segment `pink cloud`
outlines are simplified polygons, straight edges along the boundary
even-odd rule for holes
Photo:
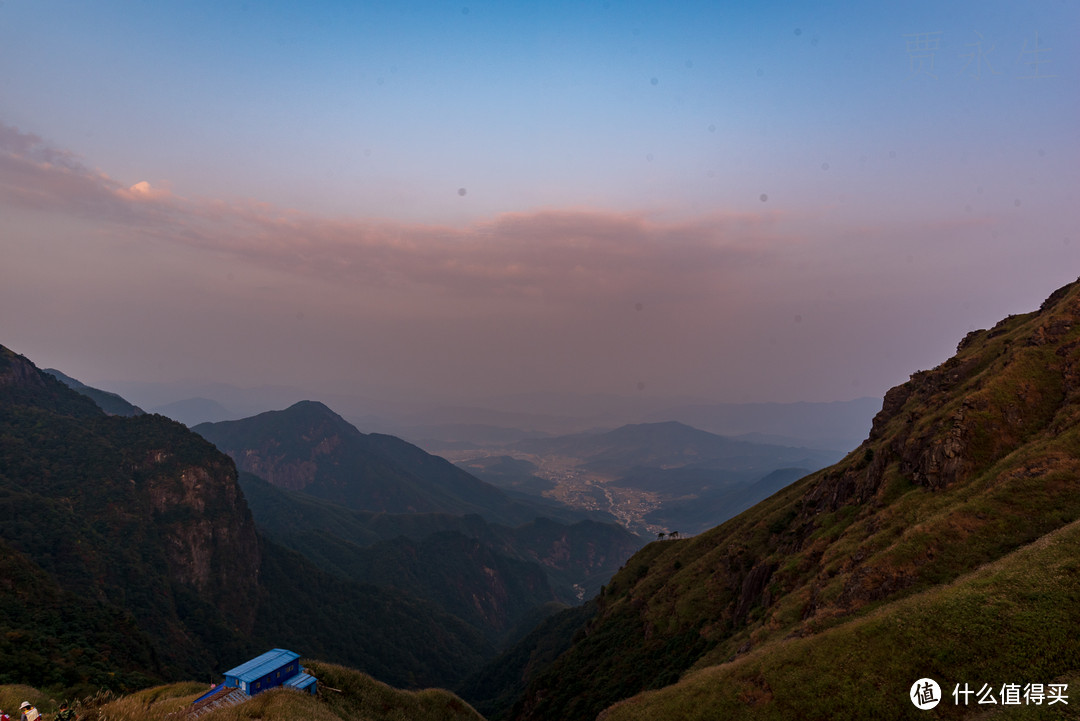
[[[113,224],[114,232],[155,238],[239,257],[265,267],[336,282],[377,284],[416,284],[457,296],[578,297],[599,292],[617,294],[663,285],[668,292],[690,293],[700,284],[770,258],[793,240],[778,231],[782,216],[775,213],[719,213],[691,220],[667,221],[646,214],[593,209],[549,209],[503,214],[462,227],[415,224],[369,219],[330,219],[258,202],[183,198],[143,180],[128,186],[85,166],[75,154],[49,147],[38,137],[0,124],[0,202],[94,217]]]
[[[69,151],[56,149],[45,143],[42,138],[34,134],[24,133],[13,127],[0,123],[0,151],[24,158],[31,161],[49,166],[60,166],[79,171],[85,170],[82,166],[77,156]]]
[[[141,201],[157,201],[170,199],[172,195],[171,191],[167,188],[160,188],[152,186],[148,181],[141,181],[126,189],[120,189],[116,191],[120,196],[126,199],[138,202]]]
[[[69,151],[52,148],[39,137],[0,123],[0,201],[45,211],[58,212],[136,225],[150,221],[173,209],[162,204],[155,208],[146,202],[165,200],[170,196],[166,190],[152,188],[149,183],[141,182],[128,188],[101,172],[86,167],[77,155]]]

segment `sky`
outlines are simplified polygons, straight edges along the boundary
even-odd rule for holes
[[[0,344],[88,383],[214,381],[243,385],[277,384],[377,398],[458,400],[534,392],[597,393],[726,401],[829,401],[876,395],[949,357],[966,332],[1036,308],[1053,290],[1080,277],[1080,141],[1080,5],[1074,2],[567,2],[185,2],[2,0],[0,4]]]

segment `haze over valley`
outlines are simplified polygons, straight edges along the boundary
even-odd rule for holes
[[[1057,718],[1080,706],[1080,644],[1069,631],[1080,614],[1080,182],[1079,5],[1072,2],[741,3],[598,0],[519,3],[214,1],[159,3],[0,0],[0,709],[37,708],[50,721],[70,702],[82,720],[571,721],[973,718]],[[222,677],[269,652],[313,695]]]
[[[645,401],[614,396],[539,395],[488,400],[490,406],[455,407],[367,404],[365,400],[327,393],[328,403],[348,410],[354,427],[370,432],[395,434],[510,492],[542,497],[571,508],[597,512],[646,537],[678,530],[690,534],[720,522],[780,487],[767,483],[747,495],[750,486],[779,470],[788,482],[839,459],[864,438],[881,400],[870,398],[831,403],[713,404],[682,399]],[[248,388],[220,385],[213,387],[115,382],[110,386],[124,390],[152,410],[194,427],[202,423],[237,419],[291,403],[306,392],[293,388]],[[651,421],[686,417],[720,433],[709,433],[675,420]],[[696,500],[697,513],[687,515],[682,509]],[[198,395],[214,395],[219,401]]]

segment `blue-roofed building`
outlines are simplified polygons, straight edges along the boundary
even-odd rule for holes
[[[193,702],[192,714],[196,718],[204,711],[208,713],[215,708],[234,705],[260,692],[279,686],[316,694],[318,681],[300,666],[298,654],[284,649],[273,649],[225,672],[225,682]]]
[[[300,667],[298,654],[284,649],[273,649],[225,672],[225,686],[239,688],[251,696],[271,688],[284,685],[312,693],[316,692],[316,680]]]

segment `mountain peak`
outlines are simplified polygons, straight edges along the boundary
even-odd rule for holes
[[[308,400],[302,400],[280,411],[272,411],[264,415],[277,414],[280,418],[299,425],[318,426],[332,433],[346,433],[350,435],[363,435],[350,423],[329,407],[320,401]]]
[[[70,389],[54,377],[42,371],[30,360],[1,345],[0,346],[0,400],[19,405],[40,406],[54,412],[59,412],[69,416],[86,417],[100,415],[102,411],[95,402],[86,396]]]
[[[201,424],[194,429],[232,457],[239,468],[287,490],[299,490],[359,510],[400,513],[415,512],[479,513],[500,521],[518,517],[519,509],[499,490],[447,462],[395,437],[378,434],[363,434],[322,402],[305,400],[280,411],[273,411],[237,421]]]
[[[958,345],[956,355],[933,369],[914,373],[907,382],[888,391],[863,449],[876,453],[882,446],[902,459],[902,470],[923,486],[941,487],[976,475],[1026,441],[1048,430],[1060,410],[1073,401],[1080,400],[1080,370],[1073,359],[1080,344],[1076,331],[1080,328],[1080,282],[1074,282],[1054,292],[1037,311],[1007,317],[988,330],[970,331]],[[883,466],[867,476],[879,484]]]
[[[29,385],[39,387],[45,387],[45,383],[33,363],[26,358],[5,347],[0,344],[0,386],[16,386]]]
[[[679,421],[669,420],[665,421],[648,422],[633,424],[628,424],[621,427],[621,429],[662,430],[660,431],[680,431],[705,432]]]
[[[298,414],[322,415],[327,417],[342,418],[322,402],[311,400],[302,400],[286,408],[283,412]]]
[[[363,435],[347,421],[323,403],[311,400],[302,400],[282,410],[267,411],[248,418],[201,423],[192,428],[199,432],[212,427],[241,429],[261,435],[271,434],[283,437],[290,436],[312,436],[313,433],[320,436],[347,435]]]

